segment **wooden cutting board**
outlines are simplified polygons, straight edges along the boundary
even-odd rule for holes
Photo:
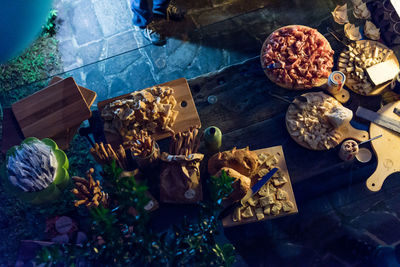
[[[201,127],[201,123],[189,86],[185,77],[165,83],[157,85],[160,86],[168,86],[174,89],[173,95],[177,102],[177,104],[174,110],[177,110],[179,113],[173,126],[172,127],[175,133],[187,131],[191,127]],[[118,145],[122,143],[122,138],[118,135],[112,134],[108,132],[105,132],[105,135],[108,142],[113,145]],[[103,101],[99,102],[97,106],[100,112],[101,112],[106,105],[116,100],[125,98],[131,93],[116,97]],[[152,135],[156,140],[160,140],[165,138],[171,136],[171,132],[159,132]]]
[[[255,215],[254,208],[253,210],[254,216],[250,218],[243,218],[241,221],[235,222],[232,219],[232,215],[227,216],[221,220],[224,227],[229,227],[241,225],[245,224],[273,219],[290,215],[298,213],[298,209],[292,187],[291,182],[286,163],[283,151],[282,146],[273,146],[275,147],[266,148],[253,151],[259,154],[264,153],[268,153],[272,155],[275,155],[278,161],[277,166],[284,175],[287,178],[288,182],[282,186],[282,189],[288,193],[288,198],[294,205],[294,209],[290,212],[283,212],[275,216],[273,215],[265,215],[264,219],[258,221]]]
[[[356,140],[360,142],[368,140],[369,136],[368,132],[366,131],[359,130],[355,128],[349,123],[343,125],[338,129],[337,130],[341,135],[341,136],[338,141],[339,145],[343,140],[348,139],[352,139]],[[288,123],[288,112],[287,112],[285,117],[286,127],[288,131],[289,134],[295,142],[304,147],[311,150],[327,150],[325,149],[316,149],[312,148],[309,144],[303,141],[298,140],[293,134],[293,133],[290,129]],[[310,93],[306,93],[301,96],[305,96],[313,94],[320,94],[328,96],[329,95],[324,94],[321,92],[312,92]]]
[[[51,138],[57,143],[57,145],[63,150],[68,148],[81,123],[78,124],[62,132]],[[90,109],[90,108],[94,102],[97,96],[96,92],[95,92],[84,87],[78,85],[79,88],[85,101],[88,108]],[[52,85],[63,80],[63,78],[57,76],[52,78],[48,85]]]
[[[381,188],[386,178],[393,173],[400,171],[400,134],[373,123],[370,124],[370,136],[373,137],[382,134],[382,137],[375,140],[371,141],[373,149],[377,158],[377,167],[374,173],[366,181],[367,188],[372,191],[379,191]],[[377,112],[400,122],[400,116],[393,113],[394,107],[400,108],[400,100],[386,105]]]
[[[91,112],[86,103],[77,85],[72,77],[70,77],[41,90],[17,102],[12,105],[12,110],[25,137],[35,137],[39,138],[52,137],[78,124],[91,117]]]

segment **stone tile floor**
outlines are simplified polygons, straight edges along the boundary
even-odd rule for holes
[[[294,24],[315,24],[327,17],[334,4],[332,0],[302,1],[254,0],[250,1],[232,0],[223,1],[219,0],[186,1],[178,0],[174,2],[188,12],[183,22],[158,21],[157,26],[168,38],[167,44],[158,48],[148,43],[132,25],[131,21],[132,15],[129,0],[80,0],[76,1],[66,0],[57,0],[54,7],[59,10],[58,20],[59,28],[56,37],[59,41],[59,50],[64,64],[65,76],[72,75],[82,85],[97,91],[98,95],[97,101],[182,77],[189,79],[200,75],[218,70],[225,66],[241,62],[246,59],[257,56],[263,41],[269,33],[281,25]]]

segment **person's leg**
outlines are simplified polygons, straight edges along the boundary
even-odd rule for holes
[[[152,10],[153,4],[153,0],[131,0],[131,8],[133,12],[133,17],[132,21],[135,26],[139,27],[142,34],[148,41],[155,45],[161,45],[165,44],[165,38],[155,30],[154,26],[152,22],[153,14]]]
[[[131,8],[133,13],[133,17],[132,21],[134,25],[143,28],[148,25],[151,21],[153,16],[152,9],[152,0],[131,0]]]
[[[166,14],[166,12],[170,2],[170,0],[153,0],[153,12],[157,14]]]
[[[159,15],[165,18],[178,21],[183,19],[185,15],[185,12],[171,3],[170,5],[170,0],[154,0],[153,3],[153,13],[157,15]]]

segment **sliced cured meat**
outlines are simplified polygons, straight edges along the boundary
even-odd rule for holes
[[[271,34],[269,38],[265,41],[261,56],[263,67],[267,66],[275,62],[281,63],[281,69],[266,70],[267,75],[275,81],[285,84],[285,87],[299,89],[310,88],[320,83],[322,79],[327,79],[333,66],[333,51],[327,41],[317,30],[304,26],[288,26],[277,30]]]

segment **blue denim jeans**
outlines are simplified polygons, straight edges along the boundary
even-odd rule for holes
[[[133,12],[133,18],[132,20],[133,24],[142,28],[149,24],[151,21],[153,17],[153,12],[157,13],[161,13],[165,14],[170,1],[171,0],[132,0],[131,3],[131,8]]]

